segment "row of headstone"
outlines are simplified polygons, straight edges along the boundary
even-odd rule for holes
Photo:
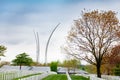
[[[90,75],[81,75],[85,77],[85,76],[89,76],[90,78],[90,80],[120,80],[120,76],[114,76],[106,75],[102,75],[102,78],[98,78],[97,75],[93,74],[88,74]]]
[[[0,72],[0,80],[10,80],[24,76],[34,74],[39,73],[41,72],[31,71],[2,71],[4,72]]]
[[[120,76],[114,76],[106,75],[102,75],[102,79],[103,78],[107,80],[120,80]]]

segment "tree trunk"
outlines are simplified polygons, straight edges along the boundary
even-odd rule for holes
[[[97,63],[96,68],[97,66],[97,77],[101,78],[101,74],[100,67],[101,67],[100,63]]]
[[[23,65],[20,65],[20,71],[22,66]]]
[[[73,68],[74,70],[74,74],[75,72],[75,68]]]

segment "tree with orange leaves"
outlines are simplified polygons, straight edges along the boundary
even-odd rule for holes
[[[74,21],[74,24],[69,32],[67,39],[67,45],[64,46],[64,49],[67,53],[68,54],[80,59],[86,60],[87,62],[96,66],[97,72],[97,77],[101,77],[101,73],[100,69],[102,64],[104,55],[105,55],[110,51],[108,51],[112,44],[113,46],[114,42],[117,42],[119,38],[116,35],[117,32],[120,32],[119,21],[117,17],[116,18],[116,13],[112,11],[101,11],[96,10],[92,11],[82,11],[81,19],[80,17],[79,19]]]
[[[109,49],[109,53],[108,53],[104,55],[103,59],[104,63],[103,61],[104,65],[101,65],[105,68],[104,72],[109,75],[112,74],[113,74],[113,70],[116,65],[120,64],[120,45],[115,45],[115,46]]]

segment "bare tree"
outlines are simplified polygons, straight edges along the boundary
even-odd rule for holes
[[[81,18],[78,18],[80,19],[74,21],[74,24],[68,34],[67,40],[67,44],[64,49],[67,53],[68,54],[80,59],[86,60],[87,62],[96,66],[97,72],[97,77],[101,77],[101,73],[100,70],[102,62],[104,62],[103,60],[103,56],[108,53],[108,50],[114,42],[118,41],[119,38],[117,37],[116,33],[119,32],[120,32],[119,22],[116,16],[116,13],[112,11],[101,11],[96,10],[92,11],[82,11]]]

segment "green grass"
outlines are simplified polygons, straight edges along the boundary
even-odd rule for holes
[[[50,75],[42,79],[43,80],[67,80],[67,78],[66,74],[52,74],[54,75]],[[74,80],[90,80],[90,79],[82,76],[70,75],[71,79]]]
[[[54,75],[50,75],[42,79],[43,80],[67,80],[67,76],[64,74],[52,74]]]
[[[91,79],[81,76],[72,75],[70,76],[72,80],[89,80]]]
[[[31,76],[40,75],[42,73],[35,73],[37,74],[32,74],[24,76],[18,78],[12,79],[15,80],[16,80],[29,77]]]

